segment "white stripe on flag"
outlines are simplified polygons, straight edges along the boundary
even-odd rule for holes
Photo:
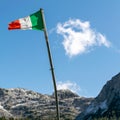
[[[20,18],[19,20],[21,25],[21,29],[25,30],[28,29],[32,29],[32,25],[31,21],[30,16],[28,16],[24,18]]]

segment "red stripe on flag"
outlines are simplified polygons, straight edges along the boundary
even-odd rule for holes
[[[16,21],[11,22],[8,27],[9,30],[16,29],[20,29],[21,27],[19,20],[14,20]]]

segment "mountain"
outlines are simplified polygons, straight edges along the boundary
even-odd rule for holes
[[[109,81],[105,84],[100,93],[91,103],[87,108],[76,117],[76,120],[93,120],[93,118],[97,118],[104,117],[111,118],[115,116],[118,118],[119,116],[120,118],[120,73],[115,76]]]
[[[20,88],[12,89],[4,89],[0,88],[0,117],[6,116],[4,117],[9,118],[23,118],[21,119],[27,118],[30,120],[55,120],[56,116],[56,109],[55,104],[54,93],[51,95],[44,95],[33,91]],[[59,104],[61,120],[65,120],[66,119],[70,120],[74,120],[76,116],[86,108],[90,103],[93,99],[94,98],[89,98],[81,97],[78,95],[74,93],[69,90],[59,90],[58,92]]]

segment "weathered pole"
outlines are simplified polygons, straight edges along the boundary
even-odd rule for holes
[[[48,38],[47,28],[46,27],[44,14],[43,9],[40,9],[40,11],[42,15],[43,22],[44,28],[44,32],[46,43],[48,54],[50,64],[50,68],[52,76],[54,88],[55,97],[56,105],[56,106],[57,120],[60,120],[59,107],[58,97],[57,92],[56,82],[55,77],[53,64],[51,54],[50,47],[49,43]]]

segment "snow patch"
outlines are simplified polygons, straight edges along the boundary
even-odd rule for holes
[[[98,107],[93,103],[87,108],[86,113],[86,114],[91,113],[95,113],[97,111]]]
[[[107,104],[107,100],[106,100],[101,103],[100,104],[100,108],[103,109],[107,109],[108,108],[106,102]]]
[[[4,109],[3,105],[2,107],[0,102],[0,110],[2,110],[4,114],[9,114],[7,115],[12,116],[12,114],[11,114],[5,109]]]
[[[107,107],[108,109],[107,104],[107,100],[104,101],[98,104],[92,103],[87,109],[85,113],[85,114],[96,113],[99,108],[105,111],[106,111]]]
[[[3,106],[0,105],[0,109],[4,109]]]
[[[18,104],[11,107],[11,108],[15,108],[21,106],[26,106],[28,104],[24,103],[22,104]]]

